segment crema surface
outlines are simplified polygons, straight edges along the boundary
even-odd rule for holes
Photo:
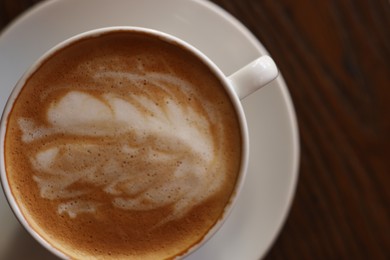
[[[180,47],[142,33],[117,32],[82,40],[64,48],[46,60],[28,80],[20,93],[8,119],[5,147],[6,170],[12,191],[22,212],[32,227],[51,244],[73,258],[102,258],[166,259],[180,254],[201,240],[208,231],[221,218],[233,192],[240,166],[241,154],[240,131],[236,113],[221,83],[200,60]]]

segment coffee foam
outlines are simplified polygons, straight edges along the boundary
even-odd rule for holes
[[[51,148],[44,147],[29,159],[37,173],[34,178],[39,187],[41,196],[49,200],[81,198],[91,192],[87,189],[75,189],[70,187],[78,183],[88,184],[100,188],[112,197],[112,205],[124,210],[149,210],[169,205],[174,205],[174,212],[167,219],[171,220],[180,217],[214,193],[224,180],[224,175],[209,174],[208,169],[213,162],[215,149],[213,138],[210,134],[210,123],[205,116],[179,103],[170,93],[169,87],[173,85],[180,86],[184,95],[188,95],[185,91],[193,88],[192,84],[168,74],[156,73],[144,76],[121,72],[96,73],[94,79],[110,78],[115,81],[124,80],[128,83],[140,87],[146,81],[153,84],[154,88],[159,88],[167,94],[165,99],[157,103],[147,95],[139,96],[130,93],[125,97],[110,92],[97,96],[79,91],[69,91],[57,101],[51,103],[46,113],[48,126],[40,126],[29,118],[19,118],[19,127],[23,133],[22,140],[27,143],[58,134],[70,135],[80,140],[75,143],[67,144],[58,144]],[[58,214],[66,213],[74,219],[80,213],[93,213],[97,211],[99,203],[84,199],[82,203],[75,201],[69,201],[58,203]],[[93,144],[83,141],[83,137],[111,138],[111,142],[107,144]],[[164,177],[158,171],[161,164],[169,165],[171,172]],[[126,160],[129,156],[138,158],[131,161],[132,165],[128,167],[121,166],[121,160]],[[138,173],[132,168],[139,163],[150,165]],[[144,136],[156,139],[152,144],[143,145]],[[129,142],[123,135],[131,137],[137,141]],[[121,147],[120,151],[114,151],[117,146]],[[66,166],[71,162],[75,167]],[[95,161],[104,158],[109,160]]]

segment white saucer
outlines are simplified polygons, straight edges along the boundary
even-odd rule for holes
[[[0,36],[0,109],[2,110],[14,84],[31,63],[52,46],[71,36],[84,31],[97,28],[118,25],[129,25],[153,28],[169,33],[183,39],[201,50],[207,55],[228,75],[266,52],[263,46],[233,17],[218,7],[208,2],[197,0],[135,0],[131,1],[125,0],[58,0],[43,3],[28,11],[8,27]],[[280,75],[277,80],[244,100],[244,107],[249,125],[251,149],[249,170],[245,185],[239,200],[230,217],[221,230],[203,247],[188,258],[190,259],[212,259],[216,260],[257,259],[262,258],[274,241],[286,218],[293,196],[297,179],[299,152],[298,132],[293,106],[286,86]],[[2,232],[0,239],[0,259],[55,259],[47,252],[23,231],[10,210],[2,193],[0,199],[0,220]]]

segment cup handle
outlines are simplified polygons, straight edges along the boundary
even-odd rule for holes
[[[270,56],[264,55],[245,66],[228,77],[229,80],[240,100],[251,94],[273,80],[278,76],[278,70],[275,63]]]

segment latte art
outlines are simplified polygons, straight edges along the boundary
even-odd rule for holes
[[[145,76],[126,73],[106,72],[97,74],[94,78],[102,80],[106,77],[117,84],[112,86],[119,89],[121,84],[142,89],[146,81],[153,91],[162,91],[164,99],[154,100],[145,89],[143,94],[122,96],[109,92],[96,96],[78,91],[69,91],[59,100],[50,104],[47,113],[48,126],[37,125],[33,120],[26,118],[19,118],[19,126],[23,134],[21,139],[27,143],[55,135],[61,134],[72,135],[77,141],[73,143],[66,143],[60,137],[49,146],[42,147],[30,159],[36,173],[33,178],[38,185],[41,197],[51,200],[59,200],[58,209],[59,214],[67,213],[72,219],[81,213],[95,213],[103,203],[87,198],[96,189],[100,189],[112,197],[111,204],[123,210],[149,210],[169,205],[173,206],[174,210],[164,221],[178,218],[185,214],[192,208],[215,193],[224,180],[224,175],[216,174],[208,171],[215,157],[214,141],[210,135],[210,119],[217,117],[210,110],[206,116],[178,103],[174,95],[170,94],[170,89],[174,85],[183,91],[179,94],[187,97],[192,88],[191,84],[167,74],[157,73]],[[89,188],[71,188],[76,183],[91,184]],[[89,138],[105,139],[100,142],[90,142]],[[202,105],[197,98],[192,97],[193,101]],[[141,169],[138,165],[148,165]],[[160,172],[161,167],[168,170]],[[100,158],[110,158],[101,161]]]
[[[7,176],[13,194],[17,203],[30,226],[46,241],[72,259],[173,259],[201,241],[222,217],[234,191],[240,169],[241,157],[241,137],[239,124],[235,110],[221,82],[201,60],[183,48],[150,35],[136,32],[123,32],[119,31],[81,40],[59,50],[45,61],[27,80],[15,102],[9,116],[5,139],[5,156]]]

